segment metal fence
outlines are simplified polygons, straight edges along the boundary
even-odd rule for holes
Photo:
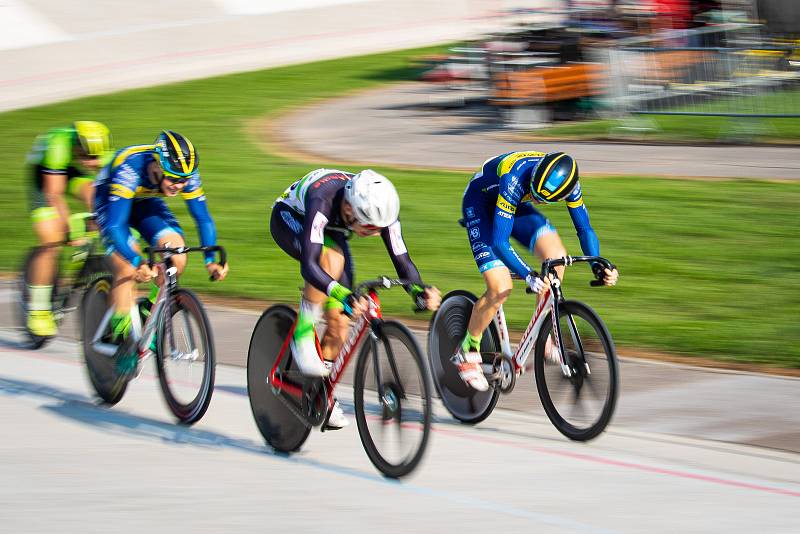
[[[750,24],[728,24],[692,31],[674,32],[666,36],[630,39],[622,41],[607,51],[610,90],[607,103],[618,116],[645,115],[710,116],[740,118],[800,118],[800,43],[764,39],[758,35],[758,26]]]

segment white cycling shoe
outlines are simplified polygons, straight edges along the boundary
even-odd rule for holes
[[[465,353],[460,346],[451,360],[458,370],[459,376],[464,382],[468,386],[478,391],[488,391],[489,385],[481,367],[482,359],[480,353],[472,351]]]
[[[309,377],[326,377],[330,372],[329,368],[324,364],[317,351],[314,337],[310,335],[310,339],[304,339],[298,340],[293,337],[290,343],[290,347],[293,357],[293,362],[302,374]]]
[[[344,413],[338,401],[334,401],[334,403],[325,426],[326,429],[331,430],[337,430],[349,426],[350,422]]]

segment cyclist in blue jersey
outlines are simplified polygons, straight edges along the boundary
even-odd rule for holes
[[[362,237],[380,235],[399,276],[412,282],[405,289],[430,310],[438,309],[441,299],[438,289],[424,287],[417,269],[410,257],[403,238],[399,218],[399,198],[394,187],[387,178],[369,169],[354,174],[332,169],[316,169],[291,185],[276,201],[272,209],[270,229],[273,238],[282,250],[300,262],[302,276],[306,281],[291,346],[294,362],[302,373],[308,376],[325,376],[346,338],[349,324],[346,313],[356,318],[366,310],[366,298],[356,299],[350,289],[354,279],[354,270],[348,240],[352,233]],[[347,421],[337,401],[327,421],[327,428],[337,429],[347,425]],[[315,347],[314,328],[324,309],[327,327],[320,344],[322,361]]]
[[[488,383],[481,369],[480,341],[483,332],[512,290],[511,271],[522,278],[536,293],[541,294],[549,284],[549,280],[544,281],[516,252],[510,242],[510,237],[544,260],[566,256],[566,250],[554,227],[533,205],[554,203],[564,200],[578,236],[583,253],[587,255],[599,255],[599,241],[591,225],[580,187],[578,167],[573,158],[563,153],[513,152],[490,158],[473,177],[463,195],[462,208],[465,225],[476,263],[488,288],[474,306],[465,337],[453,357],[453,363],[459,368],[459,375],[466,384],[480,391],[488,390]],[[619,274],[596,263],[592,268],[596,277],[608,285],[615,285]],[[563,277],[564,267],[557,269],[559,278]],[[549,343],[546,351],[558,350]]]
[[[198,170],[198,155],[193,145],[187,138],[173,131],[163,131],[152,145],[137,145],[118,150],[110,164],[101,171],[96,182],[95,207],[99,228],[110,253],[114,274],[112,297],[114,308],[111,324],[114,342],[118,344],[127,337],[131,323],[130,311],[133,306],[136,282],[148,282],[158,275],[140,255],[140,250],[131,232],[134,227],[151,246],[181,247],[186,243],[180,226],[162,198],[181,194],[196,224],[202,246],[216,245],[216,229],[208,209]],[[215,263],[213,252],[205,255],[206,268],[212,277],[220,281],[227,275],[228,266]],[[181,274],[186,264],[185,255],[173,256],[173,264]],[[154,302],[159,287],[154,282],[150,296],[150,305]]]

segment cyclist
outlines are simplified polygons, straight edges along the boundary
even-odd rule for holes
[[[580,187],[578,167],[573,158],[563,153],[512,152],[490,158],[473,177],[463,195],[462,208],[466,230],[476,263],[488,288],[474,306],[465,336],[453,357],[453,363],[459,368],[459,375],[465,383],[479,391],[488,390],[488,383],[481,369],[480,341],[483,332],[512,290],[511,271],[522,278],[540,296],[549,285],[549,280],[543,281],[536,272],[527,265],[510,244],[510,236],[542,259],[564,257],[566,250],[554,227],[533,205],[554,203],[564,200],[580,241],[581,248],[586,255],[599,255],[599,241],[591,225]],[[608,285],[614,285],[618,277],[617,270],[604,269],[600,264],[592,264],[594,275]],[[547,355],[556,349],[548,339]],[[563,278],[564,268],[557,269],[559,278]]]
[[[295,182],[276,200],[271,214],[270,233],[281,249],[299,262],[305,283],[296,326],[291,343],[292,354],[300,372],[308,376],[326,376],[348,333],[348,314],[356,318],[367,309],[366,298],[355,299],[350,288],[354,279],[354,270],[348,240],[352,233],[362,237],[380,235],[399,276],[414,282],[405,288],[416,301],[418,297],[430,311],[437,309],[441,300],[438,288],[424,288],[419,273],[410,257],[403,239],[398,217],[400,204],[396,190],[388,179],[372,170],[364,170],[356,174],[330,169],[317,169]],[[324,364],[316,350],[314,328],[324,309],[327,327],[320,345]],[[337,401],[327,423],[328,428],[341,428],[349,424]]]
[[[65,191],[79,199],[91,210],[94,192],[93,181],[98,169],[108,161],[112,155],[109,129],[101,123],[92,121],[76,121],[71,126],[52,129],[37,138],[27,158],[31,178],[30,203],[33,228],[41,245],[47,247],[31,263],[27,326],[36,336],[49,337],[56,335],[57,326],[52,311],[51,296],[59,249],[56,245],[68,239],[70,211],[65,198]]]
[[[153,145],[129,146],[117,152],[109,165],[97,177],[95,205],[98,225],[109,252],[114,273],[112,296],[114,311],[111,319],[112,341],[122,346],[129,333],[131,322],[130,310],[133,306],[135,294],[135,282],[148,282],[158,275],[140,255],[140,250],[130,230],[134,227],[151,246],[164,246],[179,247],[185,244],[182,228],[161,197],[173,197],[181,193],[196,224],[202,246],[216,245],[216,228],[209,212],[198,169],[198,155],[192,143],[185,137],[173,131],[164,130],[160,133]],[[205,253],[206,268],[211,276],[218,280],[225,279],[229,266],[215,263],[213,253]],[[121,354],[119,371],[129,372],[136,362],[135,354]],[[186,266],[185,255],[176,255],[172,260],[180,275]],[[154,303],[159,285],[153,283],[148,304]]]

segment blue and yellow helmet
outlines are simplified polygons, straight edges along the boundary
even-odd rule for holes
[[[531,193],[534,198],[543,202],[550,203],[556,202],[567,197],[579,183],[579,173],[577,164],[572,157],[562,152],[554,152],[547,154],[543,157],[534,171],[531,178]]]
[[[165,174],[169,176],[185,178],[190,176],[197,171],[199,163],[198,155],[192,143],[185,137],[174,131],[165,130],[160,133],[155,142],[155,151],[158,155],[160,163]]]

